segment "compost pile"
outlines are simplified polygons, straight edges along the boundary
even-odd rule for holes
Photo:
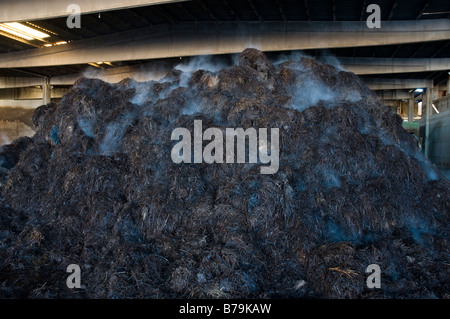
[[[11,298],[296,298],[448,298],[450,292],[448,231],[450,204],[449,182],[422,156],[413,139],[401,126],[401,118],[393,113],[352,73],[306,58],[272,64],[259,50],[247,49],[237,59],[235,64],[217,71],[183,72],[175,68],[161,80],[141,83],[128,79],[114,85],[97,79],[80,79],[58,104],[50,104],[37,109],[32,117],[38,133],[32,138],[22,138],[0,149],[2,194],[0,216],[0,297]],[[202,120],[203,128],[280,128],[280,168],[276,174],[260,174],[260,163],[173,163],[170,150],[178,141],[171,141],[171,132],[179,126],[192,131],[195,118]],[[366,267],[376,263],[381,269],[381,289],[368,289]],[[68,289],[66,267],[77,263],[81,269],[81,288]]]

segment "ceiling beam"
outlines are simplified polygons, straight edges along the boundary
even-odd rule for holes
[[[167,24],[133,30],[89,39],[74,41],[64,45],[0,54],[0,68],[17,68],[82,64],[98,61],[127,61],[188,56],[238,53],[250,46],[266,51],[325,49],[362,46],[388,45],[406,43],[445,40],[450,40],[450,20],[444,19],[436,20],[386,21],[381,29],[368,29],[365,22],[338,21],[334,22],[208,22]]]
[[[110,0],[106,1],[102,0],[42,0],[38,1],[20,0],[2,0],[0,3],[0,23],[8,22],[27,21],[44,20],[62,17],[67,17],[71,14],[67,10],[68,6],[75,3],[80,6],[81,14],[87,14],[138,7],[185,1],[186,0]]]
[[[354,72],[356,74],[382,74],[403,73],[420,72],[441,71],[450,70],[450,58],[434,58],[432,59],[420,58],[345,58],[339,58],[339,61],[344,69]]]
[[[37,86],[31,87],[26,87],[0,90],[0,100],[41,100],[42,102],[43,96],[43,91],[42,87],[43,83],[41,81],[39,89]],[[51,98],[60,98],[69,91],[69,88],[63,87],[54,87],[50,89]]]
[[[402,79],[388,78],[362,78],[362,80],[372,91],[391,90],[407,90],[419,88],[424,88],[432,86],[433,81],[428,79]],[[144,72],[135,67],[121,67],[121,68],[105,70],[99,73],[96,77],[111,82],[119,82],[121,79],[129,77],[136,77],[137,72],[142,72],[141,76],[149,76],[144,74]],[[38,78],[12,77],[8,78],[0,77],[0,89],[6,89],[38,86],[42,85],[42,79]],[[83,74],[72,75],[58,76],[50,78],[50,84],[53,86],[62,86],[73,85],[76,80],[80,78]]]
[[[30,77],[0,77],[0,89],[18,88],[23,87],[31,87],[33,86],[42,85],[42,78]]]
[[[363,82],[372,90],[399,90],[408,89],[425,88],[429,87],[433,85],[433,81],[424,79],[395,79],[391,78],[387,79],[381,78],[362,78]]]
[[[77,73],[64,75],[53,76],[49,78],[50,85],[55,86],[69,86],[74,84],[79,78],[83,77],[98,78],[112,83],[116,83],[126,78],[133,78],[139,81],[159,80],[162,77],[176,65],[172,62],[161,63],[160,61],[146,63],[127,66],[116,67],[107,69],[95,69],[86,67],[85,71]],[[0,89],[16,88],[37,86],[42,84],[44,76],[43,76],[34,73],[35,77],[0,77]]]
[[[341,58],[339,61],[345,70],[360,75],[381,74],[411,72],[421,72],[433,70],[437,71],[447,70],[450,66],[450,58],[440,59],[391,59],[369,58]],[[112,68],[85,73],[85,72],[60,76],[54,76],[50,78],[50,85],[71,85],[80,77],[88,74],[92,77],[97,77],[105,80],[109,82],[118,82],[127,77],[139,79],[143,81],[149,80],[149,78],[157,80],[168,72],[174,65],[168,62],[164,65],[157,61],[151,61],[144,64],[125,66]],[[7,88],[25,87],[37,85],[41,84],[43,75],[33,74],[38,77],[0,77],[0,89]],[[380,81],[385,82],[392,86],[387,88],[396,89],[399,82],[406,83],[413,87],[421,87],[415,79],[396,80],[384,79],[375,80],[369,79],[366,81]],[[158,64],[158,72],[155,72],[155,63]],[[403,83],[401,89],[405,88]]]
[[[408,99],[410,98],[410,94],[408,91],[410,90],[402,90],[398,89],[400,90],[376,90],[376,93],[378,97],[382,100],[397,100]]]

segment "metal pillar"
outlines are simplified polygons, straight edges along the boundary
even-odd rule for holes
[[[44,106],[45,105],[51,102],[51,90],[50,81],[50,77],[45,77],[43,80],[42,90],[43,92],[43,98],[42,102]]]
[[[430,155],[430,121],[432,113],[432,93],[433,87],[434,86],[430,85],[427,87],[426,96],[426,109],[425,130],[425,155],[428,159]]]
[[[447,82],[447,93],[445,94],[450,95],[450,77],[449,75]]]
[[[414,120],[414,91],[412,91],[409,93],[409,97],[408,114],[408,122],[413,122]]]

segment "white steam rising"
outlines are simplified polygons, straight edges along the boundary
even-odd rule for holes
[[[79,126],[86,136],[91,137],[95,137],[95,120],[89,119],[78,119],[78,124]]]
[[[186,87],[190,78],[192,74],[199,70],[204,70],[213,73],[215,73],[228,66],[225,63],[215,60],[213,56],[199,56],[189,60],[187,63],[180,63],[174,68],[183,72],[180,79],[180,86]]]

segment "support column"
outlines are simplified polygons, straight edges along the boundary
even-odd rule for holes
[[[447,93],[445,94],[450,95],[450,74],[447,81]]]
[[[412,91],[409,93],[409,97],[408,114],[408,122],[413,122],[414,120],[414,91]]]
[[[50,81],[50,77],[45,77],[43,80],[42,91],[43,89],[43,99],[42,101],[43,105],[50,103],[51,99],[51,90]]]
[[[431,85],[427,87],[426,96],[426,109],[425,130],[425,155],[428,159],[429,158],[430,154],[430,121],[432,113],[432,90],[433,85]]]

